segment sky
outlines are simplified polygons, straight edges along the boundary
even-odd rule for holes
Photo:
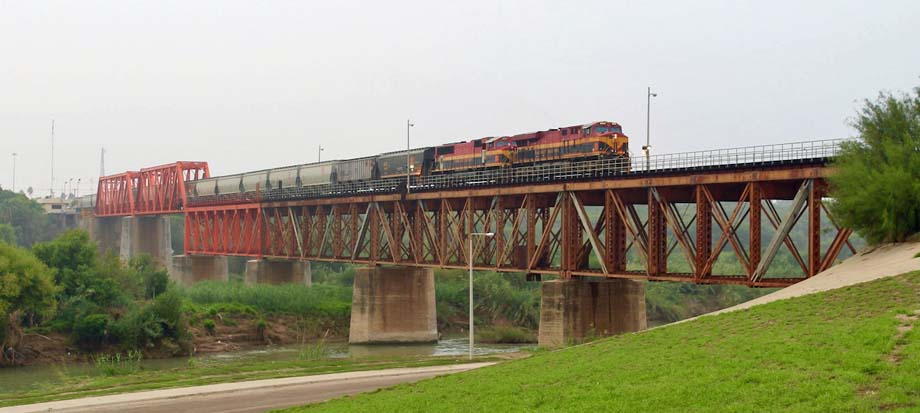
[[[110,174],[183,160],[208,161],[212,176],[315,161],[321,145],[323,159],[344,159],[406,148],[406,119],[412,118],[412,147],[542,130],[600,120],[619,121],[637,151],[645,141],[647,86],[659,95],[650,103],[652,154],[847,137],[855,133],[848,125],[863,99],[875,97],[881,91],[906,92],[920,84],[920,3],[916,1],[570,1],[366,1],[0,1],[0,185],[10,189],[15,156],[17,190],[32,186],[37,196],[51,191],[51,122],[55,120],[54,189],[59,194],[65,181],[73,180],[68,191],[93,192],[100,172],[100,149],[105,148],[105,173]]]

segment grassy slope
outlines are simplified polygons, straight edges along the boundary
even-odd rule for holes
[[[911,314],[920,309],[920,271],[834,291],[763,305],[749,310],[710,317],[637,334],[626,335],[487,368],[296,409],[290,411],[616,411],[869,411],[883,409],[920,410],[920,322],[898,320],[898,314]],[[912,323],[916,328],[904,334],[897,327]]]

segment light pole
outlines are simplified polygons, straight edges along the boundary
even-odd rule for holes
[[[407,168],[406,174],[407,178],[406,189],[407,194],[409,193],[410,181],[411,162],[410,157],[410,131],[414,124],[412,124],[410,119],[407,119],[407,164],[406,168]]]
[[[469,236],[469,359],[472,360],[473,356],[474,338],[473,291],[473,258],[474,254],[473,247],[473,237],[478,236],[491,237],[495,235],[492,231],[487,233],[470,233]]]
[[[13,162],[12,183],[12,190],[15,194],[16,174],[16,161],[17,153],[13,152],[15,153],[12,153]]]
[[[642,148],[645,153],[646,157],[646,171],[650,171],[650,148],[651,150],[650,141],[650,101],[651,97],[657,97],[657,93],[652,93],[649,86],[647,92],[647,138],[646,145]]]
[[[320,144],[318,147],[318,162],[321,162],[321,154],[323,150],[322,146]]]

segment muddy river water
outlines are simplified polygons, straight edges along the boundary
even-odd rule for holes
[[[432,344],[392,345],[350,345],[346,343],[327,343],[330,358],[393,358],[466,355],[468,351],[468,341],[464,338],[448,338]],[[0,392],[15,392],[41,386],[51,387],[75,377],[103,375],[92,363],[63,363],[11,368],[0,368]],[[204,361],[211,365],[215,363],[243,361],[289,361],[299,360],[300,346],[272,346],[231,352],[203,354],[195,357],[196,360]],[[144,370],[161,370],[188,366],[190,362],[186,357],[164,359],[146,359],[141,361],[141,365]],[[485,355],[519,351],[529,345],[476,344],[475,355]]]

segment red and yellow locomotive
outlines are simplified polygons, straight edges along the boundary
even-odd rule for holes
[[[552,129],[544,131],[501,137],[483,138],[470,141],[439,146],[434,148],[432,172],[437,173],[506,167],[558,161],[596,159],[608,157],[619,157],[628,158],[628,137],[622,133],[622,127],[616,122],[600,121],[589,124]]]

